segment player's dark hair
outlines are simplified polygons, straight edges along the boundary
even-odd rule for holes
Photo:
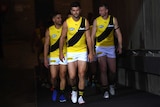
[[[109,9],[108,4],[105,2],[101,3],[100,3],[99,7],[106,7],[104,8]]]
[[[74,7],[80,7],[81,9],[81,6],[79,2],[77,1],[73,1],[75,2],[72,2],[70,6],[71,8]]]
[[[53,18],[59,14],[62,14],[58,11],[54,11],[56,12],[53,12],[52,17]]]

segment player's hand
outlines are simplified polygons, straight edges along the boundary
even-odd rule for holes
[[[90,53],[88,55],[89,62],[92,62],[94,59],[94,55]]]
[[[47,58],[45,59],[44,60],[44,66],[47,68],[49,68],[49,63]]]
[[[64,54],[62,53],[60,53],[59,58],[63,63],[63,60],[65,60]]]
[[[122,48],[120,47],[117,48],[117,53],[120,54],[122,54]]]

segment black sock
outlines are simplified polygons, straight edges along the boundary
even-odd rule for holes
[[[102,88],[103,92],[105,92],[109,90],[107,85],[103,85]]]
[[[64,88],[62,91],[60,88],[60,93],[59,91],[60,95],[64,95],[65,91]]]
[[[72,86],[72,90],[75,91],[77,91],[77,87],[76,86]]]

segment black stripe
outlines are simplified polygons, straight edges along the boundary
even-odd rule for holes
[[[50,52],[52,52],[59,48],[59,44],[60,38],[56,41],[57,42],[50,47]]]
[[[107,36],[108,38],[108,36],[114,28],[115,27],[107,27],[103,33],[99,36],[96,38],[98,42],[100,42],[106,38]],[[109,25],[113,25],[113,16],[110,16],[110,20]]]
[[[86,30],[78,30],[78,31],[68,42],[68,47],[75,45],[80,39],[81,38],[83,34]],[[85,18],[82,18],[82,22],[81,23],[80,28],[85,28]]]

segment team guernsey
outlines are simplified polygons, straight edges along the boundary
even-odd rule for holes
[[[71,18],[73,17],[71,17],[66,20],[68,28],[67,37],[67,52],[85,52],[87,51],[86,38],[84,33],[86,29],[85,28],[85,18],[79,17],[81,18],[77,21],[75,21]]]
[[[49,31],[50,41],[50,55],[49,53],[50,64],[58,64],[60,60],[59,59],[59,44],[62,28],[61,26],[58,30],[55,26],[56,25],[51,25],[53,26],[49,27]],[[66,49],[66,45],[65,44],[63,50],[64,56],[66,54],[66,50],[64,49]]]
[[[96,46],[108,47],[109,46],[114,46],[114,31],[113,18],[110,14],[107,19],[103,19],[102,16],[97,17],[96,19],[97,23],[97,27],[96,25],[97,28],[96,37]]]

